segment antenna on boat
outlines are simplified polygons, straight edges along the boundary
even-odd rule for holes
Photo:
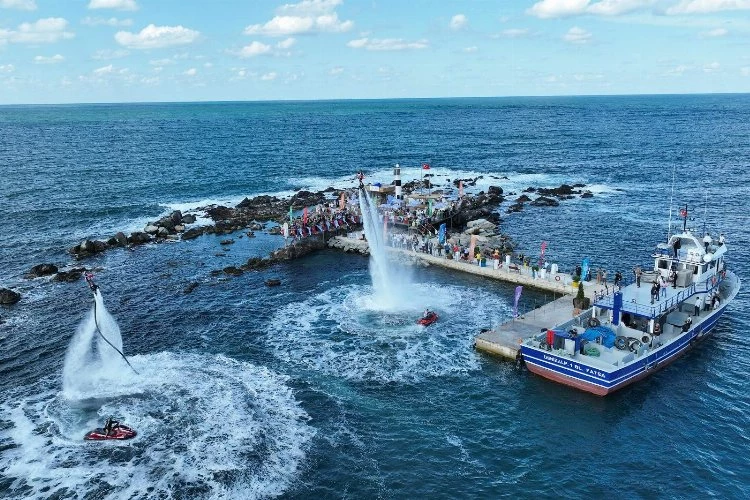
[[[675,175],[676,165],[673,164],[672,181],[670,198],[669,215],[669,223],[667,240],[668,242],[671,236],[672,221],[672,217],[673,199],[674,195]]]
[[[708,192],[706,191],[705,196],[704,209],[704,213],[703,234],[707,234],[707,208],[708,196]]]

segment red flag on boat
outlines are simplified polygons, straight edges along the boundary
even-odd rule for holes
[[[425,170],[429,170],[431,168],[429,164],[427,163],[423,163],[422,165],[422,169]]]
[[[688,214],[687,210],[683,208],[681,208],[679,213],[681,217],[686,218]]]
[[[308,221],[308,207],[304,207],[303,214],[303,224],[305,224],[306,225]]]
[[[464,195],[464,189],[463,182],[461,179],[459,182],[459,197],[463,197]]]
[[[542,258],[544,256],[547,245],[547,242],[545,241],[543,241],[541,245],[541,254]]]

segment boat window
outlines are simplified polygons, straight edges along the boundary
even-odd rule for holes
[[[707,269],[707,265],[706,264],[702,264],[704,265],[701,265],[701,274],[705,273]]]
[[[686,270],[692,271],[692,274],[698,274],[698,266],[692,265],[686,265]]]
[[[663,259],[659,259],[658,264],[658,268],[661,269],[668,269],[669,267],[669,263],[668,261]]]
[[[713,259],[709,264],[709,268],[711,269],[715,268],[716,263]]]

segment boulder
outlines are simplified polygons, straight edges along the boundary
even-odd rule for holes
[[[184,294],[188,294],[192,292],[195,288],[199,286],[199,283],[197,282],[191,282],[184,288],[183,292]]]
[[[247,263],[242,267],[246,270],[257,270],[265,268],[272,264],[271,260],[258,257],[253,257],[248,259]]]
[[[60,271],[54,276],[53,280],[59,282],[75,282],[80,280],[82,273],[86,270],[83,268],[76,268],[66,271]]]
[[[185,230],[185,226],[181,224],[179,224],[174,226],[174,230],[177,232],[182,232]]]
[[[581,198],[591,198],[594,196],[592,192],[588,191],[585,191],[581,196]]]
[[[192,214],[187,214],[182,217],[182,223],[185,224],[191,224],[196,222],[196,216]]]
[[[16,303],[20,300],[21,296],[20,294],[12,290],[4,288],[0,288],[0,304],[7,305],[11,305]]]
[[[516,203],[510,206],[509,206],[507,210],[505,211],[508,213],[512,213],[519,212],[523,210],[523,204],[521,203]]]
[[[236,242],[232,239],[228,239],[220,241],[220,245],[230,245],[235,243]]]
[[[159,227],[157,232],[157,236],[160,237],[166,237],[171,232],[165,227]]]
[[[268,230],[268,234],[275,235],[280,235],[281,233],[281,226],[274,226]]]
[[[516,200],[517,203],[522,203],[531,201],[531,198],[525,194],[524,194],[519,197]]]
[[[128,238],[128,243],[137,245],[140,244],[147,243],[151,241],[151,236],[144,232],[133,232]]]
[[[54,274],[58,272],[58,268],[53,264],[40,264],[31,268],[25,276],[27,279],[31,279],[39,277],[46,276]]]
[[[279,261],[295,259],[326,247],[325,239],[320,235],[312,236],[295,241],[291,244],[285,247],[272,252],[270,259],[273,261]]]
[[[96,240],[92,242],[94,247],[93,253],[97,253],[105,251],[109,246],[106,241]]]
[[[232,215],[234,211],[230,208],[225,206],[212,206],[206,210],[207,215],[214,221],[219,221],[229,219]]]
[[[553,199],[542,196],[536,199],[532,202],[531,203],[532,206],[559,206],[559,202]]]
[[[158,231],[159,227],[155,225],[151,224],[149,224],[145,226],[144,231],[145,233],[150,234],[156,234]]]
[[[245,272],[241,269],[234,266],[228,266],[223,269],[224,273],[229,275],[238,276],[244,273]]]
[[[190,240],[196,238],[204,233],[204,228],[200,227],[196,227],[198,228],[193,228],[189,229],[183,233],[182,232],[182,236],[181,236],[183,240]]]
[[[183,218],[182,214],[180,210],[176,210],[171,213],[169,217],[175,225],[180,224]]]
[[[495,186],[489,186],[488,190],[488,194],[491,195],[499,196],[503,195],[503,190],[501,187]]]
[[[116,245],[122,247],[127,246],[128,242],[128,240],[126,236],[125,236],[123,232],[119,232],[115,234],[114,239],[116,241]]]

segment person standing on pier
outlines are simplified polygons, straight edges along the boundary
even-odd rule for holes
[[[634,272],[636,280],[637,287],[640,287],[641,282],[642,270],[640,266],[641,265],[639,265],[634,268]]]

